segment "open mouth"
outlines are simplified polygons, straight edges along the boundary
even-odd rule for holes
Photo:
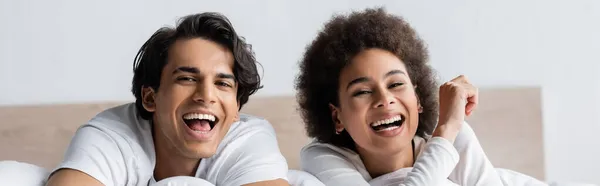
[[[211,131],[215,126],[219,119],[215,116],[210,114],[190,113],[183,115],[183,120],[188,127],[192,130],[196,132],[206,133]]]
[[[405,119],[406,118],[402,115],[398,115],[390,118],[381,120],[374,122],[370,125],[372,129],[376,132],[393,130],[399,128],[403,123]]]

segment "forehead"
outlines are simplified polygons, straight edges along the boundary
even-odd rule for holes
[[[180,39],[175,42],[169,50],[168,53],[167,65],[165,66],[165,70],[172,70],[181,66],[196,67],[204,74],[221,73],[232,73],[233,69],[234,61],[233,55],[231,51],[225,47],[215,42],[201,38],[192,38],[190,39]]]
[[[385,50],[379,49],[369,49],[361,52],[357,54],[347,66],[342,70],[340,79],[343,80],[350,81],[357,77],[372,77],[375,79],[380,79],[385,74],[392,70],[400,70],[407,73],[405,65],[397,56],[392,53]]]

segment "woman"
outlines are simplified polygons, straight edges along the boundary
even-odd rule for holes
[[[460,76],[442,85],[439,90],[439,103],[437,85],[431,68],[427,63],[428,57],[426,47],[412,28],[402,18],[388,14],[382,9],[368,9],[362,12],[355,12],[347,16],[335,16],[308,47],[300,64],[300,72],[296,84],[300,109],[309,135],[317,140],[303,148],[301,154],[301,165],[304,170],[314,175],[327,185],[503,185],[501,180],[482,150],[472,130],[464,122],[464,118],[473,111],[477,103],[477,91],[464,76]]]

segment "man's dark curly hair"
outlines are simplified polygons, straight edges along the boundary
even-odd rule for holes
[[[357,54],[365,50],[375,48],[386,50],[396,55],[406,66],[411,81],[416,87],[416,93],[423,110],[420,114],[416,135],[426,138],[426,136],[431,134],[436,125],[438,117],[438,108],[437,95],[438,87],[433,69],[428,64],[428,53],[425,45],[408,23],[401,17],[389,14],[382,8],[370,9],[360,12],[353,12],[349,16],[341,15],[334,16],[325,26],[314,41],[308,46],[302,60],[300,62],[300,73],[296,80],[297,97],[299,104],[299,109],[304,121],[308,135],[315,138],[319,141],[355,150],[355,143],[346,131],[336,136],[334,123],[332,119],[329,104],[339,106],[338,90],[340,73],[344,67],[348,65]]]
[[[176,41],[180,39],[203,38],[217,43],[227,48],[232,52],[234,59],[234,64],[233,71],[238,88],[237,93],[237,100],[239,103],[239,110],[247,102],[250,95],[262,88],[259,74],[257,70],[257,63],[250,45],[246,43],[242,37],[237,34],[229,20],[224,15],[214,12],[208,12],[204,13],[194,14],[182,17],[175,28],[163,27],[156,31],[140,48],[134,60],[133,69],[134,74],[132,82],[132,87],[131,91],[136,99],[136,107],[140,116],[144,119],[151,120],[153,113],[147,111],[142,104],[142,93],[141,91],[143,87],[151,87],[154,91],[158,91],[162,72],[167,63],[169,49]]]

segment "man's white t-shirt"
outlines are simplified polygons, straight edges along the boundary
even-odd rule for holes
[[[59,169],[66,168],[75,169],[90,175],[105,185],[147,185],[154,182],[153,174],[156,160],[152,134],[152,127],[150,123],[138,116],[135,104],[130,103],[103,111],[78,129],[69,146],[64,160],[53,172]],[[285,179],[288,169],[286,160],[280,152],[276,139],[276,133],[268,121],[248,115],[240,114],[240,120],[233,124],[217,148],[216,154],[209,158],[202,159],[197,170],[195,177],[203,179],[215,185],[239,185],[268,180]]]

